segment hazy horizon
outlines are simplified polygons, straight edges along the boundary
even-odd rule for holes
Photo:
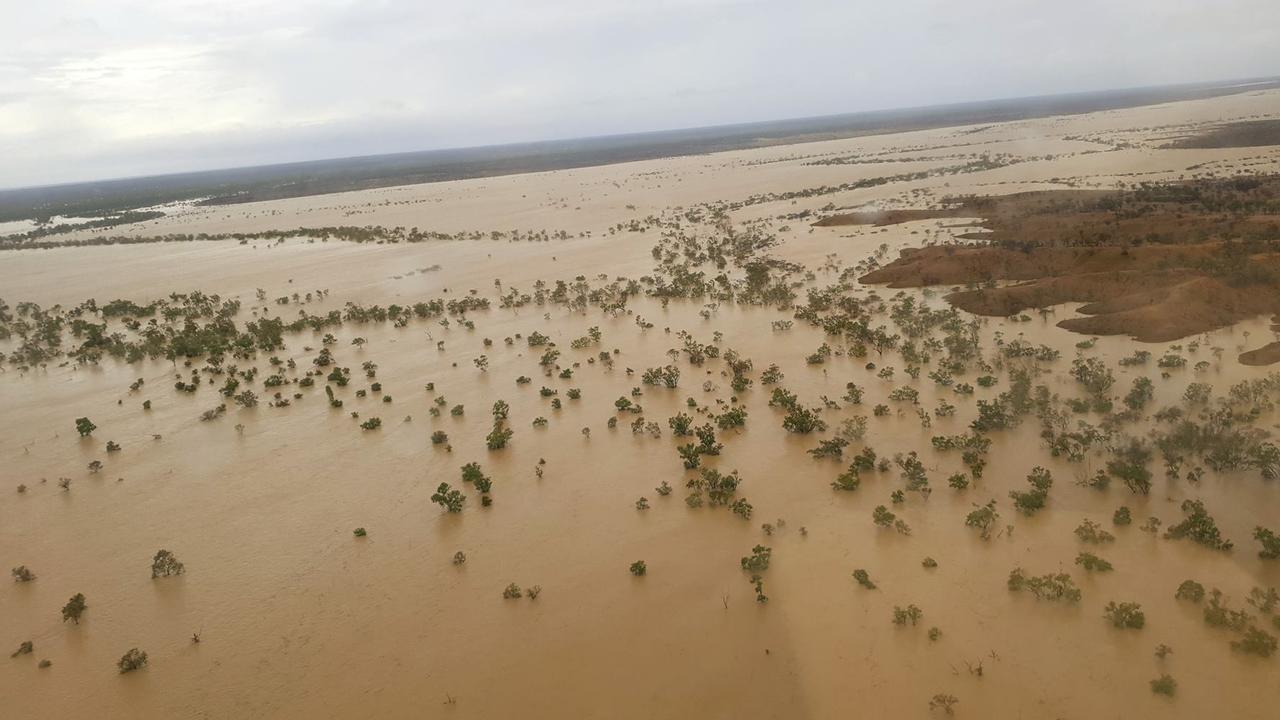
[[[538,4],[497,2],[479,9],[439,3],[296,1],[259,8],[246,3],[136,0],[111,4],[58,0],[11,11],[15,21],[0,29],[0,188],[13,188],[349,157],[651,132],[1010,98],[1264,77],[1280,68],[1280,6],[1243,0],[1206,7],[1168,2],[1076,3],[1067,8],[1031,8],[997,0],[955,6],[933,0],[865,6],[813,1],[780,7],[770,3],[727,0],[671,0],[643,5],[562,0]]]

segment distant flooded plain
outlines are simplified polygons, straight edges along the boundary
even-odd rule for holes
[[[948,478],[969,473],[959,450],[939,450],[932,438],[962,435],[1024,375],[1058,406],[1086,396],[1072,363],[1091,359],[1111,370],[1115,411],[1137,377],[1153,381],[1144,410],[1124,421],[1090,408],[1066,419],[1147,441],[1163,407],[1186,408],[1189,387],[1207,383],[1214,403],[1240,382],[1265,381],[1276,368],[1240,365],[1237,354],[1275,339],[1267,316],[1161,345],[1070,333],[1055,324],[1076,314],[1074,303],[1006,319],[950,314],[941,287],[893,290],[857,283],[857,270],[966,231],[964,220],[910,222],[885,228],[809,227],[825,211],[924,205],[948,194],[1171,179],[1207,162],[1226,172],[1275,172],[1280,148],[1156,150],[1166,134],[1221,118],[1280,112],[1280,91],[1262,92],[1086,115],[740,151],[704,156],[183,211],[128,232],[246,232],[344,223],[462,230],[566,229],[567,239],[523,243],[488,239],[386,244],[288,239],[120,245],[0,252],[0,295],[21,319],[20,301],[67,310],[90,298],[145,303],[195,291],[240,301],[235,323],[413,303],[487,298],[490,307],[284,332],[284,348],[225,360],[213,374],[206,357],[3,365],[0,390],[0,560],[37,576],[0,587],[0,644],[34,646],[0,666],[0,699],[12,717],[338,718],[343,717],[945,717],[1049,718],[1194,717],[1272,718],[1280,704],[1280,660],[1231,648],[1241,634],[1205,622],[1204,604],[1174,598],[1185,579],[1219,590],[1261,630],[1279,635],[1273,611],[1245,603],[1252,590],[1280,586],[1280,562],[1260,558],[1254,527],[1280,528],[1280,485],[1251,468],[1166,479],[1156,451],[1150,494],[1086,485],[1114,456],[1102,440],[1075,461],[1051,452],[1036,414],[989,433],[984,470],[959,489]],[[1002,166],[833,190],[833,184],[903,173],[894,165],[808,164],[823,157],[916,158],[923,169],[957,165],[956,155],[1011,154]],[[825,293],[852,308],[899,340],[870,348],[796,315],[824,306]],[[1163,534],[1184,519],[1183,500],[1201,500],[1234,548],[1227,552]],[[739,288],[738,300],[654,293],[678,266]],[[1009,588],[1015,567],[1033,576],[1067,573],[1082,597],[1071,603]],[[671,417],[711,426],[721,448],[687,469]],[[1010,498],[1039,466],[1054,478],[1043,509],[1021,513]],[[977,356],[939,383],[945,336],[971,332]],[[755,264],[795,294],[788,302],[745,301]],[[734,511],[704,494],[702,468],[738,475]],[[792,433],[779,387],[823,420],[826,429]],[[866,447],[888,467],[861,471],[856,490],[832,488]],[[1120,628],[1104,615],[1110,601],[1140,604],[1143,628]],[[163,548],[182,560],[184,574],[152,579],[151,560]],[[238,372],[259,401],[245,407],[218,392]],[[467,495],[457,514],[431,500],[443,482]],[[930,491],[906,490],[908,453],[916,452]],[[987,538],[966,519],[993,499],[998,513]],[[115,664],[130,647],[147,651],[147,667],[122,675]],[[504,448],[488,449],[499,400],[511,435]],[[493,482],[488,494],[461,479],[461,467],[474,461]],[[58,610],[77,592],[87,599],[79,623],[64,621]],[[1088,519],[1115,537],[1092,545],[1075,532]],[[809,452],[842,433],[850,440],[838,459]],[[1104,557],[1115,569],[1089,573],[1076,562],[1081,551]],[[677,367],[676,387],[644,380],[646,369]],[[1278,418],[1268,405],[1250,426],[1273,435]],[[542,280],[547,302],[503,303],[502,298],[534,293]],[[768,548],[767,569],[746,568],[754,547]],[[752,248],[716,246],[725,235],[754,238]],[[880,505],[902,522],[898,529],[872,521]],[[1176,678],[1174,695],[1153,692],[1152,679]],[[349,385],[328,382],[332,366],[351,368]],[[1011,343],[1045,349],[1037,358],[1006,351]],[[746,414],[739,426],[719,424],[735,407]],[[1185,367],[1158,367],[1165,354],[1186,358]],[[0,347],[12,357],[24,339],[11,335]],[[97,426],[86,438],[76,432],[81,416]],[[193,392],[174,389],[199,370]],[[1121,364],[1142,349],[1150,362]],[[1113,523],[1123,505],[1133,524]],[[68,325],[64,349],[80,344]],[[315,364],[326,347],[334,365]]]

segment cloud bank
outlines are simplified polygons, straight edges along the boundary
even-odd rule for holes
[[[1080,0],[1070,3],[1006,0],[859,2],[819,0],[478,0],[451,2],[415,0],[215,0],[46,0],[7,7],[0,28],[0,188],[324,158],[700,126],[1016,96],[1280,74],[1280,4],[1270,0]]]

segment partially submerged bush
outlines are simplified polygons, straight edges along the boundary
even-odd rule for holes
[[[1277,650],[1277,639],[1273,636],[1255,626],[1251,626],[1245,630],[1241,638],[1230,643],[1233,650],[1262,657],[1270,657]]]
[[[460,491],[451,488],[448,483],[442,482],[430,498],[432,502],[440,505],[449,512],[454,513],[461,512],[466,498]]]
[[[946,715],[953,715],[953,708],[959,701],[956,696],[944,693],[938,693],[933,696],[929,703],[929,710],[942,709]]]
[[[768,569],[771,557],[771,548],[761,545],[757,545],[752,548],[752,555],[741,558],[741,565],[742,569],[754,573],[758,573]]]
[[[1280,558],[1280,537],[1270,530],[1257,525],[1254,532],[1254,538],[1261,544],[1263,548],[1259,553],[1260,557],[1266,559],[1275,559]]]
[[[81,593],[77,593],[69,599],[62,609],[62,617],[64,622],[71,620],[78,624],[83,613],[87,607],[85,596]]]
[[[480,492],[486,494],[490,492],[492,487],[492,479],[483,473],[479,464],[474,462],[470,462],[461,467],[461,478],[463,482],[472,483],[475,488]]]
[[[148,664],[148,658],[147,653],[136,648],[132,648],[123,655],[117,664],[120,673],[126,673],[143,668]]]
[[[827,424],[821,417],[818,411],[795,404],[788,413],[783,422],[783,428],[789,432],[801,434],[807,434],[815,431],[820,432],[827,428]]]
[[[1099,544],[1112,542],[1116,538],[1112,534],[1102,529],[1098,523],[1086,519],[1075,529],[1074,533],[1081,541],[1093,544]]]
[[[1013,499],[1015,507],[1025,514],[1030,515],[1044,507],[1048,494],[1053,482],[1051,473],[1043,467],[1035,467],[1026,479],[1032,488],[1027,491],[1010,491],[1009,495]]]
[[[904,521],[888,510],[885,506],[881,505],[876,507],[873,511],[873,523],[879,527],[891,527],[900,534],[911,535],[911,529]]]
[[[1150,681],[1150,685],[1153,692],[1171,697],[1175,695],[1177,687],[1177,681],[1170,675],[1166,673],[1157,678]]]
[[[1176,539],[1187,538],[1212,549],[1227,551],[1233,547],[1232,543],[1222,538],[1214,520],[1207,512],[1201,500],[1183,500],[1181,508],[1187,516],[1183,521],[1170,527],[1165,533],[1165,538]]]
[[[168,550],[161,549],[155,554],[151,568],[152,578],[175,575],[182,575],[185,571],[185,566]]]
[[[1145,624],[1145,616],[1138,603],[1117,603],[1113,601],[1108,603],[1104,610],[1104,616],[1117,628],[1141,629]]]
[[[1203,585],[1193,580],[1188,579],[1182,582],[1177,589],[1175,593],[1175,598],[1189,600],[1195,603],[1199,603],[1204,599],[1206,592]]]
[[[860,485],[860,474],[856,467],[851,466],[837,476],[837,478],[831,483],[831,487],[836,490],[843,491],[856,491]]]
[[[923,612],[915,604],[910,604],[905,608],[896,605],[893,611],[893,623],[897,625],[905,625],[909,622],[914,627],[923,616]]]
[[[1080,601],[1082,593],[1075,585],[1071,577],[1064,573],[1052,573],[1040,576],[1027,576],[1022,568],[1018,567],[1011,571],[1007,583],[1009,589],[1016,592],[1026,590],[1032,593],[1036,598],[1054,601],[1061,600],[1072,603]]]
[[[1075,562],[1086,570],[1092,572],[1096,571],[1101,572],[1111,571],[1113,567],[1109,561],[1087,552],[1080,552],[1077,557]]]
[[[996,509],[996,502],[994,499],[981,506],[975,505],[975,509],[966,516],[965,525],[979,529],[981,538],[985,540],[990,539],[992,531],[999,519],[999,514]]]
[[[1209,595],[1209,600],[1204,609],[1203,614],[1205,623],[1211,626],[1225,628],[1237,632],[1244,632],[1252,622],[1252,617],[1246,612],[1242,610],[1232,610],[1228,605],[1229,600],[1225,597],[1221,591],[1215,588]]]

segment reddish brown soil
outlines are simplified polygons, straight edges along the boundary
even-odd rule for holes
[[[1280,342],[1273,342],[1261,348],[1241,354],[1239,357],[1241,364],[1259,366],[1268,365],[1280,362]]]
[[[1166,148],[1189,148],[1202,149],[1280,145],[1280,120],[1258,120],[1220,125],[1199,134],[1179,139],[1164,146]]]
[[[1003,316],[1069,302],[1082,302],[1081,315],[1058,323],[1065,329],[1092,335],[1129,335],[1142,342],[1169,341],[1230,325],[1261,314],[1280,313],[1280,230],[1275,222],[1280,211],[1280,177],[1270,176],[1143,187],[1127,191],[1056,191],[990,198],[961,198],[940,209],[833,216],[818,225],[883,224],[934,217],[979,216],[990,231],[985,244],[937,246],[905,251],[899,259],[860,278],[864,282],[900,288],[942,284],[988,285],[952,293],[946,297],[955,306],[980,315]],[[1280,362],[1280,349],[1268,345],[1241,358],[1253,364]],[[997,281],[1017,282],[995,288]]]

